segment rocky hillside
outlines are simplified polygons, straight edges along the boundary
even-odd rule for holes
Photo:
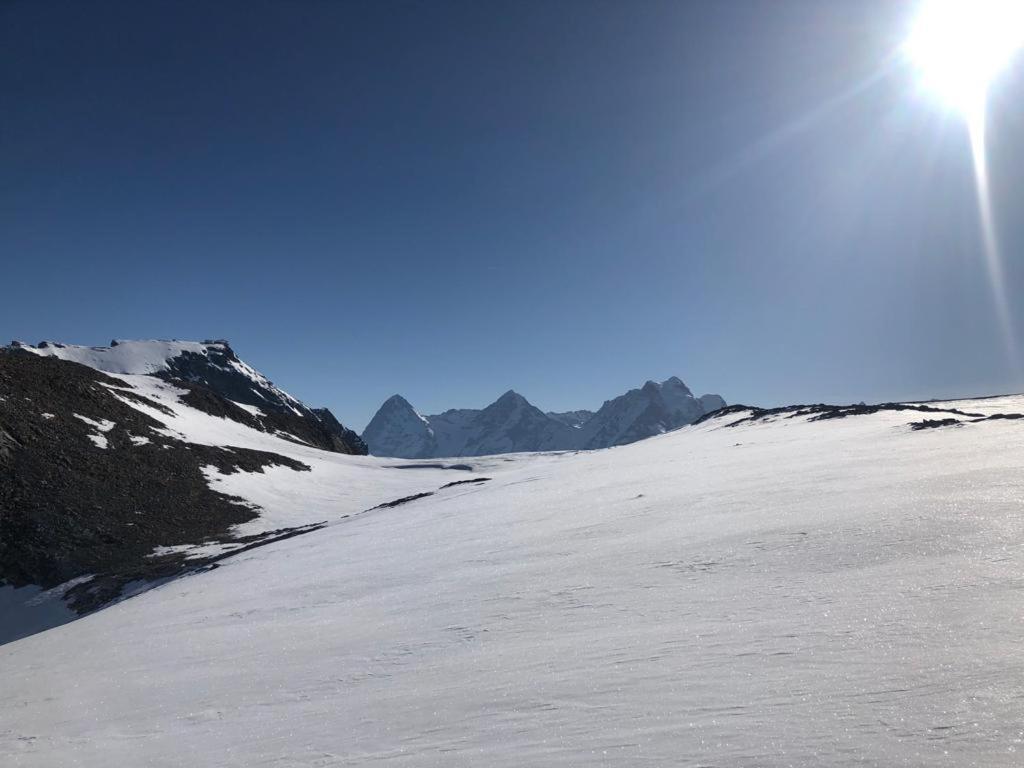
[[[240,535],[235,528],[258,518],[260,508],[214,488],[213,478],[278,468],[299,473],[310,471],[309,464],[280,452],[290,444],[315,454],[366,454],[361,440],[324,409],[310,409],[238,359],[226,342],[123,342],[93,349],[45,343],[35,347],[21,344],[0,348],[0,618],[11,624],[9,590],[60,590],[62,600],[73,613],[88,612],[120,597],[129,585],[141,585],[213,563],[227,542],[233,551],[295,533],[264,528],[256,535]],[[200,544],[209,546],[209,557],[186,557],[181,549]]]
[[[28,353],[79,363],[110,374],[151,375],[185,389],[184,401],[193,407],[246,424],[260,430],[287,437],[333,452],[362,455],[367,453],[366,446],[355,432],[342,426],[327,408],[313,409],[277,387],[265,376],[237,357],[227,341],[219,340],[198,342],[176,341],[115,341],[108,347],[85,347],[43,341],[37,347],[15,342],[10,347]]]

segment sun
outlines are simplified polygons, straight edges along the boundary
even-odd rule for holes
[[[923,86],[970,119],[982,112],[990,85],[996,76],[1007,67],[1016,53],[1024,44],[1024,0],[924,0],[904,46],[904,53],[917,71]]]

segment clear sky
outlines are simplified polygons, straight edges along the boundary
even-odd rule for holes
[[[8,0],[0,5],[0,332],[9,338],[104,345],[112,338],[228,338],[241,356],[296,395],[361,429],[384,398],[399,391],[423,412],[485,405],[512,387],[546,410],[591,407],[649,379],[678,375],[695,390],[754,404],[940,397],[1024,390],[1007,358],[984,264],[969,147],[963,123],[917,87],[908,66],[895,55],[915,6],[893,2],[686,2],[618,1],[405,2]],[[1024,62],[1017,61],[992,92],[989,114],[992,187],[1014,324],[1024,326]]]

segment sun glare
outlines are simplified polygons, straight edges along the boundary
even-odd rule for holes
[[[963,116],[970,136],[984,253],[996,313],[1000,323],[1008,361],[1019,378],[1024,377],[1004,276],[991,195],[986,144],[986,103],[991,83],[1011,62],[1024,43],[1024,0],[924,0],[903,51],[917,70],[922,84]]]
[[[924,0],[905,46],[905,53],[918,72],[924,86],[970,119],[978,117],[978,112],[983,110],[990,83],[1010,62],[1015,54],[1024,44],[1024,0]]]

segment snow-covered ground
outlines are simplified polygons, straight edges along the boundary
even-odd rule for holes
[[[272,467],[255,474],[222,475],[211,466],[206,474],[213,489],[242,497],[262,507],[259,518],[236,528],[237,535],[250,535],[281,528],[335,519],[399,497],[435,488],[469,473],[441,468],[446,462],[417,462],[336,454],[257,430],[232,420],[210,415],[182,403],[179,398],[184,392],[171,384],[147,375],[116,375],[131,385],[134,392],[160,405],[163,411],[119,395],[123,402],[164,424],[163,434],[200,445],[237,446],[284,455],[302,462],[311,468],[311,472],[298,472],[286,467]],[[473,464],[482,467],[494,461],[486,459]],[[396,471],[396,467],[405,467],[404,471]]]
[[[245,446],[261,439],[313,466],[310,474],[285,470],[212,477],[217,487],[260,504],[275,526],[331,520],[324,529],[231,557],[216,570],[175,581],[77,621],[0,647],[0,765],[7,766],[561,766],[1019,766],[1024,761],[1024,432],[1019,421],[993,421],[911,432],[917,412],[883,412],[824,421],[779,418],[727,428],[735,414],[623,447],[586,453],[530,454],[473,460],[475,472],[401,468],[410,462],[330,455],[247,430]],[[220,444],[233,442],[215,431],[246,428],[184,412],[167,427]],[[384,500],[483,475],[490,482],[452,486],[403,505],[350,514]]]
[[[51,342],[44,342],[37,346],[19,344],[24,351],[43,356],[50,356],[84,365],[110,373],[139,374],[149,374],[167,370],[168,361],[184,353],[205,355],[209,344],[185,341],[145,340],[141,341],[119,341],[107,347],[92,347]]]

